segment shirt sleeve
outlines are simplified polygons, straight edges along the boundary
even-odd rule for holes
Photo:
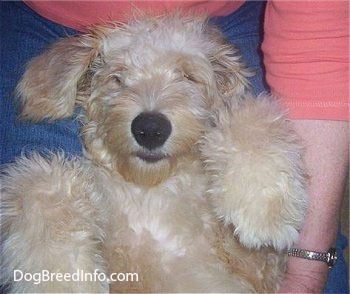
[[[264,39],[262,47],[264,54],[264,62],[266,69],[266,79],[273,93],[280,97],[283,103],[289,110],[289,117],[296,119],[316,119],[339,120],[349,120],[349,12],[348,1],[276,1],[269,1],[266,8],[264,31]]]

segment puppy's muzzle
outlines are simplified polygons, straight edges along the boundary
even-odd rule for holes
[[[161,113],[157,112],[142,112],[134,119],[131,125],[131,131],[135,139],[139,145],[149,150],[152,150],[162,146],[170,136],[172,129],[171,123],[166,116]]]

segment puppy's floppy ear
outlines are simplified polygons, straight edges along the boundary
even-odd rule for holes
[[[214,27],[208,26],[207,33],[213,42],[214,46],[209,57],[210,62],[211,62],[215,77],[218,91],[222,96],[224,98],[235,96],[241,96],[250,86],[247,78],[253,76],[253,73],[247,69],[241,60],[238,50],[232,45],[227,42],[220,31]]]
[[[57,42],[49,49],[41,55],[35,58],[29,63],[21,80],[16,89],[19,100],[22,106],[21,117],[36,121],[44,119],[57,119],[67,117],[73,114],[77,93],[78,83],[97,54],[97,41],[91,35],[80,35],[82,36],[71,37]]]

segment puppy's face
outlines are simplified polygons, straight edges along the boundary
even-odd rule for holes
[[[246,85],[246,72],[238,60],[235,50],[229,46],[202,20],[188,19],[175,16],[167,18],[153,18],[121,26],[97,27],[91,34],[61,42],[48,52],[46,59],[58,58],[65,53],[73,55],[63,65],[61,70],[53,70],[56,76],[60,73],[59,79],[65,75],[72,78],[51,87],[57,91],[56,96],[61,96],[61,102],[54,105],[46,103],[42,113],[52,113],[50,117],[62,117],[73,108],[70,95],[84,108],[85,124],[83,130],[85,147],[90,157],[98,163],[118,172],[128,181],[144,185],[154,185],[164,180],[183,162],[195,157],[197,142],[207,127],[209,118],[214,108],[222,108],[223,101],[233,94],[240,95]],[[29,76],[28,71],[33,71],[44,62],[44,57],[39,58],[32,63],[19,86],[20,93],[24,99],[24,115],[36,119],[33,115],[34,106],[27,94],[34,89],[28,85]],[[74,91],[69,83],[75,86]]]
[[[176,44],[176,40],[169,37],[165,40],[156,37],[156,32],[146,32],[134,33],[127,37],[123,36],[123,46],[118,45],[121,36],[109,34],[111,43],[106,46],[91,81],[91,91],[89,99],[89,103],[85,103],[88,124],[86,128],[86,148],[92,153],[99,156],[96,152],[109,155],[108,161],[128,180],[145,184],[154,184],[166,178],[182,159],[187,158],[194,150],[194,146],[202,134],[206,126],[215,85],[214,74],[210,63],[199,50],[195,52],[187,49],[185,44]],[[104,150],[97,150],[90,138],[99,140]]]

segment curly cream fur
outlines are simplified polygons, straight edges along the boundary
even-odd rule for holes
[[[283,276],[286,250],[297,240],[306,205],[300,143],[294,132],[272,97],[252,98],[247,92],[249,72],[241,62],[236,49],[227,43],[217,29],[211,27],[204,18],[175,14],[164,17],[147,17],[124,24],[111,24],[92,28],[90,33],[60,41],[30,63],[17,89],[22,106],[22,117],[37,121],[44,119],[58,119],[70,116],[78,104],[82,109],[82,133],[86,157],[68,159],[62,154],[45,157],[35,154],[7,168],[2,177],[1,220],[2,224],[2,281],[8,284],[12,292],[274,292]],[[67,282],[50,281],[37,284],[24,281],[13,281],[13,273],[16,269],[31,273],[42,271],[72,273],[82,269],[86,272],[119,273],[135,272],[140,276],[137,282],[112,283],[75,281]],[[165,116],[172,125],[171,133],[163,145],[152,150],[140,146],[131,133],[132,122],[141,112],[157,112]]]

